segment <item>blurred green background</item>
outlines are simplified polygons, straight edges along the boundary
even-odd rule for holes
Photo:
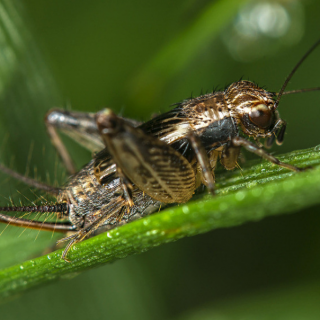
[[[227,85],[242,78],[252,80],[272,91],[278,91],[285,78],[303,54],[320,36],[319,19],[320,1],[209,1],[205,0],[169,1],[80,1],[0,0],[0,107],[1,161],[23,173],[60,185],[67,177],[46,135],[43,119],[46,112],[53,107],[70,107],[75,110],[95,112],[104,107],[110,107],[118,113],[141,120],[148,120],[152,114],[169,110],[171,104]],[[319,206],[292,215],[273,218],[235,228],[220,230],[176,242],[114,263],[30,292],[1,306],[1,318],[6,319],[74,319],[252,319],[320,319],[319,226]],[[316,92],[283,97],[279,108],[281,115],[289,123],[284,146],[272,149],[276,154],[319,145],[320,94]],[[54,241],[50,234],[7,228],[0,237],[0,266],[4,267],[30,258],[30,252],[37,254]],[[305,88],[319,86],[320,52],[319,47],[301,67],[290,83],[288,89]],[[29,203],[37,198],[28,188],[1,174],[0,189],[3,203],[18,202]],[[65,141],[79,168],[90,159],[90,154],[67,139]]]

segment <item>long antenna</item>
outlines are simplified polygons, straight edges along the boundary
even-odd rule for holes
[[[298,89],[295,90],[287,91],[285,91],[281,94],[284,95],[299,93],[309,92],[316,91],[320,91],[320,87],[316,87],[312,88]],[[277,97],[279,94],[280,93],[276,93]]]
[[[276,108],[277,108],[281,97],[283,94],[285,89],[292,77],[296,71],[300,66],[303,62],[312,52],[320,43],[320,38],[304,55],[296,65],[293,69],[289,75],[286,79],[280,91],[277,96],[278,96],[276,101],[274,105],[275,107]]]

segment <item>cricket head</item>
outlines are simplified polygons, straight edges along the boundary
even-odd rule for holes
[[[262,138],[266,138],[265,143],[266,148],[271,146],[275,140],[277,144],[281,145],[283,141],[286,128],[286,122],[281,119],[277,110],[280,100],[282,96],[288,94],[312,91],[319,91],[320,87],[305,89],[301,89],[290,91],[284,91],[292,77],[303,62],[320,43],[320,38],[304,55],[298,62],[287,77],[278,93],[269,92],[250,81],[239,81],[232,84],[225,91],[228,108],[231,115],[235,119],[242,130],[243,133],[256,139]]]
[[[279,118],[278,112],[276,111],[275,104],[275,94],[262,89],[252,82],[248,81],[239,81],[230,85],[226,90],[227,104],[231,113],[237,120],[244,134],[255,137],[265,137],[269,135]]]

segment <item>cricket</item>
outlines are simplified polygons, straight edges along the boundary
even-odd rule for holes
[[[242,148],[277,165],[296,172],[307,170],[280,161],[265,150],[275,143],[282,145],[287,123],[281,119],[278,111],[279,103],[283,95],[320,90],[320,87],[285,91],[286,87],[298,68],[320,43],[320,38],[300,59],[286,79],[279,92],[269,92],[252,82],[244,80],[233,83],[224,90],[207,94],[178,103],[172,110],[159,115],[144,123],[117,116],[109,108],[96,113],[87,113],[57,109],[50,110],[45,117],[45,122],[49,136],[70,176],[65,185],[57,188],[28,177],[0,164],[0,170],[32,187],[53,195],[57,201],[50,204],[46,203],[36,206],[8,206],[0,207],[0,212],[55,213],[60,222],[38,221],[1,213],[0,222],[16,226],[41,230],[61,232],[67,235],[57,243],[67,242],[61,258],[68,262],[67,256],[70,249],[75,245],[85,239],[120,225],[153,213],[171,203],[184,203],[191,199],[196,189],[204,185],[212,195],[215,187],[215,170],[218,160],[227,171],[235,168]],[[58,133],[64,133],[86,148],[96,153],[90,162],[77,172],[71,158]],[[264,139],[264,145],[259,141]]]

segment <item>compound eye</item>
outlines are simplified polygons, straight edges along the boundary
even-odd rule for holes
[[[249,113],[249,118],[251,122],[261,128],[267,128],[271,126],[273,120],[273,116],[271,111],[269,109],[265,104],[260,104],[255,106],[254,106]]]

